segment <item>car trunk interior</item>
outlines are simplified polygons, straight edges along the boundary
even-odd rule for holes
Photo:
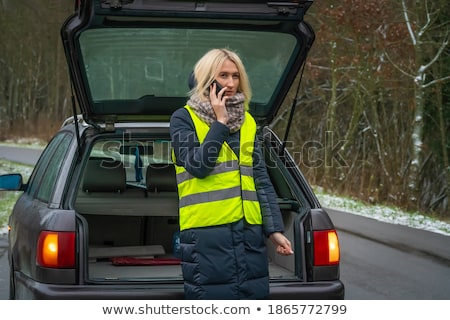
[[[179,231],[178,218],[178,198],[174,164],[160,161],[146,164],[147,159],[138,163],[135,158],[128,158],[129,161],[108,158],[94,149],[88,161],[75,203],[75,209],[84,222],[88,237],[88,276],[91,281],[161,281],[182,280],[181,263],[174,251],[174,236]],[[302,252],[296,252],[295,256],[284,257],[276,254],[274,246],[268,240],[269,269],[271,278],[281,280],[298,279],[302,268],[294,261],[304,261]],[[288,239],[294,244],[294,225],[299,219],[298,204],[279,198]],[[143,164],[141,174],[136,174],[136,163]],[[156,149],[153,144],[152,155]],[[103,147],[96,150],[104,150]]]

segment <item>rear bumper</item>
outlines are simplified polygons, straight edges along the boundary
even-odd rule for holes
[[[16,272],[15,283],[15,293],[16,299],[65,300],[184,300],[184,291],[182,283],[164,284],[101,284],[79,285],[62,285],[48,284],[37,282]],[[335,281],[308,283],[291,282],[275,283],[271,284],[269,300],[327,300],[344,299],[344,285],[340,280]]]
[[[270,289],[270,299],[277,300],[343,300],[345,297],[345,291],[344,284],[339,280],[333,280],[335,281],[312,282],[294,282],[272,283]]]

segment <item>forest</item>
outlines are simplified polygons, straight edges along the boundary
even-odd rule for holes
[[[305,19],[316,31],[316,39],[305,66],[298,92],[291,93],[296,112],[290,117],[291,104],[284,106],[274,122],[274,129],[282,138],[290,120],[292,121],[286,145],[310,183],[331,193],[348,196],[370,203],[393,205],[407,210],[424,212],[439,219],[450,220],[450,2],[445,0],[315,0]],[[66,17],[73,12],[75,0],[0,0],[0,87],[0,141],[29,137],[33,137],[48,141],[66,118],[72,115],[70,83],[60,36],[60,28]]]

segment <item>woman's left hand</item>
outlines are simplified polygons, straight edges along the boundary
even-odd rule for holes
[[[290,241],[280,232],[275,232],[271,234],[270,234],[269,238],[276,246],[276,250],[278,254],[285,255],[291,255],[294,253],[292,249]]]

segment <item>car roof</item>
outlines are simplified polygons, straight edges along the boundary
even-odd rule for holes
[[[282,1],[238,0],[233,1],[145,0],[86,0],[76,2],[76,10],[62,25],[61,34],[75,93],[84,119],[89,123],[104,123],[169,121],[171,114],[186,103],[189,93],[188,79],[197,60],[207,51],[215,47],[225,47],[236,51],[243,61],[250,79],[253,94],[248,109],[259,123],[270,123],[274,117],[305,60],[315,35],[303,18],[313,1],[292,0]]]

